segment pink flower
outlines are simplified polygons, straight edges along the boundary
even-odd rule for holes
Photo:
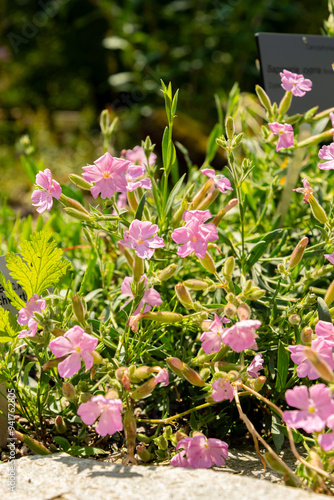
[[[37,206],[37,212],[41,213],[45,211],[45,210],[50,211],[52,207],[53,203],[53,197],[59,200],[62,191],[60,186],[58,182],[52,179],[52,175],[50,169],[45,169],[44,172],[40,171],[36,176],[36,185],[43,189],[39,190],[40,189],[34,190],[31,196],[33,206]]]
[[[228,323],[231,321],[223,317],[222,320],[215,314],[215,318],[209,327],[210,331],[206,331],[201,335],[200,340],[202,343],[202,347],[206,354],[210,354],[215,352],[219,352],[222,342],[222,335],[225,330],[222,326],[222,323]]]
[[[145,153],[143,148],[137,145],[132,149],[133,150],[129,149],[125,151],[122,151],[122,155],[124,155],[126,159],[132,163],[139,165],[146,166],[147,161],[146,158]],[[149,157],[149,164],[150,166],[154,165],[157,157],[154,153],[151,153]]]
[[[67,358],[58,364],[58,372],[60,377],[70,377],[76,374],[81,369],[81,358],[84,361],[86,370],[92,368],[94,360],[92,353],[98,344],[98,340],[84,331],[82,327],[76,325],[65,333],[64,336],[57,337],[50,342],[49,346],[52,352],[55,356],[60,357],[69,354]]]
[[[178,249],[177,253],[180,257],[184,258],[194,252],[197,257],[204,259],[209,241],[216,241],[218,238],[218,232],[216,227],[213,223],[205,224],[203,223],[212,217],[212,216],[209,210],[202,211],[200,210],[196,210],[192,211],[185,211],[182,218],[186,221],[186,226],[178,228],[172,233],[171,237],[173,241],[181,245]]]
[[[273,123],[268,123],[268,125],[273,134],[279,135],[279,137],[276,148],[276,151],[293,146],[294,144],[294,134],[293,130],[292,125],[288,124],[280,124],[275,122]]]
[[[217,402],[222,401],[226,399],[229,399],[230,403],[233,399],[234,395],[234,391],[232,386],[228,378],[224,377],[225,378],[220,378],[214,381],[212,384],[213,391],[211,395],[212,399]]]
[[[137,307],[133,313],[134,316],[142,312],[144,313],[150,311],[154,306],[158,306],[162,304],[162,300],[160,295],[157,291],[152,288],[150,288],[144,292],[144,295]],[[133,281],[133,277],[126,277],[123,282],[121,288],[122,295],[126,295],[130,297],[123,305],[121,309],[125,307],[134,297],[131,288],[131,284]],[[145,287],[147,284],[147,278],[144,274],[141,279],[145,279]],[[141,311],[144,306],[145,305],[144,311]]]
[[[283,415],[283,419],[288,426],[296,428],[303,428],[306,432],[310,433],[315,431],[319,432],[325,427],[327,418],[334,413],[334,403],[332,393],[328,387],[324,384],[312,385],[309,389],[305,385],[295,387],[286,391],[286,400],[289,405],[300,409],[298,410],[288,411],[284,411]]]
[[[333,254],[324,254],[324,256],[327,260],[334,265],[334,251]]]
[[[318,436],[318,441],[324,450],[325,451],[331,451],[334,447],[334,432],[331,432],[326,434],[322,434]],[[334,430],[334,411],[333,414],[328,417],[326,425],[332,430]]]
[[[315,327],[315,331],[318,337],[322,337],[327,339],[328,340],[332,340],[334,343],[334,326],[332,323],[320,320],[316,325]]]
[[[152,189],[152,183],[150,177],[144,177],[146,172],[145,167],[138,165],[130,165],[126,173],[126,179],[128,183],[127,186],[127,190],[131,192],[141,186],[143,189]]]
[[[168,386],[169,382],[169,376],[168,371],[164,368],[159,371],[159,372],[155,377],[155,382],[156,384],[161,383],[163,383],[164,386]]]
[[[329,115],[331,121],[331,125],[333,130],[332,129],[333,133],[333,141],[334,139],[334,113],[332,112],[330,112]]]
[[[111,198],[115,192],[126,192],[127,188],[127,182],[125,174],[131,164],[129,161],[122,159],[113,157],[107,152],[95,161],[93,165],[83,167],[84,172],[83,177],[86,181],[95,183],[91,190],[91,194],[96,199],[101,192],[101,199]]]
[[[121,242],[124,246],[135,249],[135,252],[137,256],[143,259],[150,259],[153,255],[156,248],[160,248],[165,246],[163,239],[155,235],[158,230],[158,226],[148,221],[142,221],[135,219],[131,223],[128,231],[124,233],[124,238]]]
[[[183,448],[181,452],[173,457],[170,463],[173,466],[192,468],[209,468],[214,465],[221,466],[225,465],[225,461],[228,457],[228,445],[224,442],[218,439],[211,438],[207,439],[203,434],[198,434],[191,438],[185,438],[180,440],[176,446],[176,450]]]
[[[333,169],[334,169],[334,143],[332,143],[328,146],[324,145],[320,150],[318,154],[318,157],[323,160],[327,160],[325,162],[318,165],[320,169],[328,170]]]
[[[80,405],[77,411],[83,422],[88,425],[92,425],[99,417],[99,421],[96,427],[96,431],[100,436],[113,435],[115,432],[123,430],[123,426],[121,413],[123,408],[122,401],[119,399],[110,399],[106,398],[101,395],[93,396],[91,400]]]
[[[300,97],[304,96],[306,92],[311,90],[312,84],[311,80],[305,79],[303,75],[299,74],[293,73],[287,70],[283,70],[283,73],[280,73],[282,84],[283,89],[287,91],[291,91],[294,96],[298,96]]]
[[[312,196],[314,191],[311,187],[309,182],[305,177],[302,181],[304,187],[302,188],[297,188],[292,190],[295,191],[299,193],[303,193],[304,195],[303,202],[305,203],[309,203],[309,197]]]
[[[46,300],[40,299],[38,295],[34,294],[28,301],[25,308],[20,309],[19,314],[17,321],[20,326],[28,325],[28,330],[21,330],[18,335],[18,338],[30,337],[34,337],[37,332],[38,323],[33,317],[35,312],[41,313],[46,307]]]
[[[297,368],[297,375],[301,378],[308,376],[309,380],[314,380],[320,377],[320,376],[304,353],[305,345],[297,345],[295,346],[289,346],[288,349],[291,353],[291,358],[295,363],[299,365]],[[334,367],[333,352],[334,342],[331,341],[323,337],[320,337],[312,341],[311,349],[318,354],[320,358],[324,360],[329,366],[332,370]]]
[[[201,172],[202,173],[210,178],[213,178],[214,182],[214,183],[217,187],[222,193],[226,193],[227,190],[233,191],[233,189],[229,180],[229,179],[222,175],[215,175],[215,171],[212,169],[202,169]]]
[[[261,326],[261,322],[257,320],[243,320],[236,323],[230,328],[226,328],[222,336],[222,340],[224,344],[229,346],[233,350],[236,352],[240,352],[244,350],[249,348],[257,350],[257,345],[255,339],[258,335],[256,334],[255,329],[257,329]]]
[[[253,360],[247,369],[247,373],[250,377],[254,379],[259,377],[259,371],[263,369],[262,365],[264,361],[261,354],[256,354]]]

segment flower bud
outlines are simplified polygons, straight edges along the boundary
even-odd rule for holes
[[[62,416],[58,414],[55,420],[55,424],[56,430],[59,434],[62,434],[66,432],[67,431],[67,427],[64,421]]]
[[[83,221],[91,221],[92,219],[90,215],[83,212],[73,208],[65,208],[64,211],[74,218]]]
[[[175,435],[175,439],[177,443],[182,439],[186,438],[189,436],[182,431],[176,431]]]
[[[166,281],[172,277],[176,272],[177,268],[177,264],[171,264],[165,268],[161,271],[159,273],[157,276],[157,278],[161,281]]]
[[[235,258],[232,256],[230,256],[225,262],[223,268],[223,275],[226,280],[229,281],[231,280],[234,270],[235,266]]]
[[[205,290],[209,287],[208,283],[205,282],[200,280],[192,279],[190,279],[183,282],[183,285],[192,290],[196,290],[197,291],[201,290]]]
[[[104,363],[104,360],[100,353],[99,354],[96,350],[92,351],[92,355],[94,360],[93,363],[95,365],[99,365]]]
[[[238,308],[237,311],[239,321],[248,320],[250,319],[251,315],[251,311],[249,306],[245,303],[241,303]]]
[[[303,256],[306,247],[309,241],[307,237],[303,237],[301,241],[298,243],[293,252],[290,258],[289,264],[288,265],[288,269],[292,269],[299,264]]]
[[[233,118],[230,116],[226,118],[225,125],[225,129],[226,135],[229,140],[232,140],[235,133],[235,127]]]
[[[130,380],[134,383],[139,383],[144,380],[148,378],[152,374],[153,370],[151,367],[146,366],[142,366],[138,368],[136,368],[134,364],[129,369],[128,371]]]
[[[85,403],[91,400],[93,396],[92,394],[87,392],[82,392],[84,393],[81,393],[79,398],[80,402],[81,403]]]
[[[188,202],[186,198],[184,198],[181,203],[180,207],[178,209],[175,213],[172,219],[171,223],[171,227],[178,227],[182,219],[183,214],[185,210],[186,210],[188,206]]]
[[[119,393],[116,388],[112,388],[105,394],[105,398],[110,399],[119,399]]]
[[[136,196],[135,191],[128,191],[127,193],[128,201],[129,205],[134,212],[136,212],[138,207],[138,202]]]
[[[264,108],[268,111],[269,114],[271,114],[271,108],[272,106],[271,101],[269,97],[262,87],[260,85],[256,85],[255,88],[256,93],[260,102]]]
[[[325,295],[324,300],[326,302],[327,306],[330,306],[334,299],[334,282],[333,280],[329,287]]]
[[[293,314],[288,317],[288,319],[289,323],[293,325],[296,325],[300,323],[301,319],[299,315],[297,314]]]
[[[310,347],[306,346],[304,349],[304,353],[308,360],[310,361],[314,368],[321,378],[330,383],[334,383],[334,375],[333,371],[325,361],[314,351]]]
[[[200,203],[204,200],[205,196],[210,189],[213,185],[215,181],[211,178],[209,178],[195,196],[192,201],[189,207],[189,210],[193,210],[197,209]]]
[[[49,370],[49,369],[57,367],[59,363],[65,360],[68,356],[67,354],[62,356],[61,357],[52,359],[47,362],[42,366],[42,370],[45,371]]]
[[[257,392],[259,392],[263,387],[266,380],[266,377],[262,375],[255,379],[249,380],[249,382],[248,383],[251,388]]]
[[[282,117],[287,113],[291,105],[292,97],[292,92],[287,90],[281,101],[279,106],[278,113],[279,111],[279,116]]]
[[[206,198],[198,205],[197,210],[204,210],[208,209],[215,199],[216,199],[220,192],[219,189],[216,189],[214,190],[206,196]]]
[[[75,174],[70,174],[69,177],[72,183],[78,187],[85,190],[90,190],[93,185],[93,184],[88,182],[80,176]]]
[[[160,311],[158,312],[150,312],[144,313],[140,315],[142,319],[148,319],[146,320],[156,321],[160,323],[164,323],[171,324],[179,322],[182,322],[184,316],[178,313],[176,313],[168,311]]]
[[[332,129],[330,129],[320,134],[312,136],[296,144],[296,148],[300,148],[312,145],[315,145],[321,142],[326,141],[326,139],[332,138],[333,134]]]
[[[62,336],[66,333],[65,331],[61,329],[56,326],[55,325],[52,331],[52,333],[55,337],[59,337]]]
[[[152,142],[150,136],[147,136],[144,142],[143,140],[141,144],[146,156],[150,156],[150,154],[154,151],[155,147],[155,144],[152,144]]]
[[[50,451],[41,443],[27,435],[14,430],[13,434],[12,438],[13,437],[19,440],[27,445],[35,454],[42,455],[47,455],[51,454],[51,451]]]
[[[68,382],[64,382],[62,386],[62,392],[64,397],[70,401],[74,401],[76,397],[76,391],[74,387],[71,383]]]
[[[204,369],[200,370],[199,376],[205,381],[209,379],[211,375],[211,370],[208,368],[202,368]]]
[[[79,299],[81,298],[77,295],[72,296],[72,301],[73,311],[75,316],[77,320],[80,324],[84,324],[85,322],[85,317],[87,309],[86,308],[86,304],[84,300],[85,299]]]
[[[182,283],[178,283],[175,287],[175,292],[178,299],[184,307],[188,309],[192,309],[194,308],[194,304],[192,299],[187,289]]]
[[[231,303],[227,303],[224,308],[224,315],[229,318],[233,317],[237,312],[237,309],[235,305]]]
[[[178,375],[187,380],[192,384],[196,386],[202,387],[206,385],[204,381],[195,370],[192,369],[187,365],[177,358],[167,358],[166,361],[171,370]]]
[[[137,445],[136,447],[136,451],[140,459],[144,462],[149,462],[151,459],[151,455],[149,451],[144,447],[141,445]]]
[[[232,148],[234,149],[238,147],[242,141],[244,134],[243,132],[242,132],[237,135],[238,136],[233,137],[231,145]]]
[[[118,240],[117,244],[121,252],[125,257],[131,269],[133,268],[133,264],[134,260],[132,256],[126,247],[119,241]]]
[[[314,217],[321,223],[324,224],[328,223],[328,219],[326,214],[324,210],[320,205],[313,195],[311,195],[308,200]]]
[[[141,279],[144,272],[144,260],[139,257],[135,254],[134,260],[133,263],[133,278],[134,282],[138,283]]]
[[[60,201],[62,202],[65,207],[68,207],[87,215],[90,216],[89,212],[83,207],[83,205],[76,200],[72,198],[66,196],[62,193],[60,197]]]
[[[211,256],[207,251],[204,258],[204,259],[199,258],[199,260],[203,267],[208,271],[213,274],[216,274],[216,268],[213,260]]]
[[[284,474],[288,472],[288,469],[280,462],[277,459],[271,452],[268,452],[264,454],[265,459],[268,464],[272,469],[281,474]]]
[[[155,378],[153,377],[151,378],[136,389],[130,393],[130,396],[135,400],[139,400],[144,398],[151,394],[154,389],[156,386]]]
[[[220,223],[225,214],[237,205],[238,201],[238,199],[236,198],[234,198],[230,200],[224,208],[219,211],[217,215],[213,218],[212,223],[217,227]]]
[[[249,300],[255,301],[258,300],[263,297],[266,293],[266,291],[261,289],[257,287],[254,287],[250,293],[248,295]]]
[[[167,450],[168,448],[168,442],[165,436],[162,435],[154,439],[155,444],[158,446],[158,449],[163,450]]]
[[[108,135],[109,131],[110,123],[110,117],[108,109],[105,109],[101,112],[100,117],[100,125],[101,131],[103,135]]]

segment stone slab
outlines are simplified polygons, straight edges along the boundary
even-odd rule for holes
[[[198,499],[223,500],[262,500],[276,498],[284,498],[284,500],[323,500],[324,496],[248,477],[231,474],[222,470],[185,469],[166,466],[128,466],[72,457],[63,453],[58,453],[47,457],[35,456],[25,457],[15,461],[16,467],[16,491],[6,493],[9,463],[0,465],[0,486],[2,498],[16,500],[134,500],[191,500]]]

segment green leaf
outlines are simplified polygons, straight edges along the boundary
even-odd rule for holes
[[[213,159],[217,150],[218,146],[218,145],[215,139],[221,136],[223,132],[221,125],[218,123],[216,123],[210,134],[207,145],[206,155],[205,159],[204,164],[209,164]]]
[[[167,166],[168,156],[168,151],[169,135],[169,131],[168,127],[165,127],[165,128],[162,141],[162,154],[164,170],[167,171],[168,165]]]
[[[253,266],[261,257],[265,253],[267,248],[271,242],[274,239],[282,233],[282,229],[277,229],[270,232],[262,238],[262,241],[259,241],[252,249],[247,260],[246,267],[246,271],[250,270]]]
[[[25,306],[26,305],[24,301],[14,292],[12,284],[9,279],[7,282],[4,276],[0,271],[0,284],[3,288],[8,299],[11,301],[11,305],[18,310]]]
[[[172,207],[174,200],[176,196],[180,190],[182,186],[183,181],[186,175],[187,174],[184,174],[173,188],[171,192],[167,201],[166,208],[166,216],[167,216]]]
[[[71,447],[70,442],[69,444],[68,440],[63,437],[59,436],[56,436],[55,435],[54,440],[65,452],[69,452],[68,451]]]
[[[278,355],[277,370],[278,370],[276,387],[279,392],[284,389],[286,383],[288,372],[290,358],[290,354],[281,341],[279,341],[278,351]]]
[[[55,286],[67,273],[71,265],[68,261],[63,258],[63,253],[61,249],[56,247],[56,243],[49,233],[43,232],[32,233],[30,241],[22,241],[20,255],[16,255],[12,252],[6,256],[7,266],[11,275],[23,288],[26,292],[29,300],[35,293],[40,295],[49,287]]]
[[[326,303],[322,298],[318,297],[317,302],[318,300],[318,309],[319,321],[325,321],[331,323],[332,323],[331,315],[330,314],[329,309]]]
[[[280,418],[274,413],[272,413],[271,433],[272,435],[276,450],[279,452],[284,442],[284,434],[281,429],[280,427],[282,427]]]
[[[13,341],[17,336],[17,334],[21,329],[12,313],[0,307],[0,343],[4,343],[6,342]]]
[[[67,453],[73,456],[84,456],[86,457],[94,455],[103,454],[107,454],[108,452],[98,448],[90,446],[71,446],[67,451]]]
[[[299,433],[300,432],[292,428],[291,429],[293,437],[294,443],[298,443],[304,440],[304,436]],[[284,425],[277,423],[276,424],[277,429],[281,431],[281,432],[285,437],[289,437],[287,429]]]
[[[143,211],[146,200],[146,193],[145,191],[141,199],[137,208],[136,214],[135,215],[135,219],[141,220],[142,218]]]

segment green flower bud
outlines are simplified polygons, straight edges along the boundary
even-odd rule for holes
[[[272,106],[271,101],[269,97],[262,87],[260,85],[256,85],[255,88],[256,93],[260,102],[262,105],[268,112],[270,115]]]
[[[324,299],[327,305],[330,306],[334,299],[334,282],[333,280],[329,287],[325,295]]]
[[[287,90],[281,101],[279,107],[278,111],[279,113],[279,117],[283,117],[288,111],[291,105],[292,97],[292,92]]]
[[[139,387],[130,393],[130,396],[135,400],[139,400],[144,398],[151,394],[153,390],[154,390],[156,386],[156,382],[154,377],[153,377],[144,383]]]
[[[205,282],[200,280],[192,279],[190,279],[183,282],[183,284],[188,288],[192,290],[196,290],[197,291],[201,290],[205,290],[209,287],[208,283]]]
[[[70,174],[69,177],[72,183],[78,187],[82,189],[87,190],[89,191],[93,185],[93,184],[88,182],[80,176],[75,174]]]
[[[206,385],[204,381],[195,370],[192,369],[187,365],[177,358],[167,358],[166,361],[168,365],[173,372],[189,381],[192,384],[196,386],[202,387]]]
[[[155,444],[158,446],[158,449],[163,450],[167,450],[168,448],[168,442],[166,438],[162,435],[154,439]]]
[[[149,462],[151,459],[151,455],[149,451],[144,447],[140,445],[137,445],[136,447],[136,451],[140,459],[144,462]]]
[[[74,387],[71,383],[67,382],[64,382],[62,386],[62,392],[64,396],[64,397],[70,401],[74,401],[76,397],[76,391]]]
[[[328,219],[326,214],[324,210],[320,205],[313,195],[310,195],[308,200],[314,217],[321,223],[324,224],[328,223]]]
[[[13,437],[19,440],[27,445],[35,454],[42,455],[47,455],[51,454],[51,450],[50,452],[43,444],[32,438],[15,430],[13,433]]]
[[[64,421],[62,416],[58,414],[55,420],[55,424],[56,430],[59,434],[62,434],[66,432],[67,431],[67,427]]]
[[[136,212],[139,204],[137,200],[135,192],[133,190],[132,192],[128,191],[127,194],[129,205],[134,212]]]
[[[313,332],[312,328],[308,327],[306,327],[302,329],[301,334],[301,340],[302,344],[310,346],[313,338]]]
[[[194,308],[194,304],[192,299],[187,289],[182,283],[178,283],[175,287],[175,292],[178,299],[184,307],[188,309],[192,309]]]
[[[156,321],[160,323],[164,323],[171,324],[178,322],[182,322],[184,316],[178,313],[176,313],[168,311],[160,311],[158,312],[150,312],[144,313],[140,315],[142,319],[148,319],[146,320]]]
[[[215,199],[216,199],[220,192],[219,189],[215,189],[215,190],[208,194],[204,200],[198,205],[197,209],[200,210],[204,210],[208,209]]]
[[[166,281],[172,277],[176,272],[177,268],[177,264],[171,264],[161,271],[159,273],[157,276],[157,278],[161,281]]]
[[[309,241],[307,237],[304,237],[297,245],[294,250],[290,258],[289,264],[288,265],[288,269],[292,269],[299,264],[303,256],[306,247]]]
[[[216,274],[216,268],[213,260],[211,256],[207,251],[204,259],[199,258],[199,260],[203,267],[208,271],[213,274]]]
[[[201,202],[204,200],[205,196],[213,184],[214,180],[210,178],[206,182],[198,192],[193,199],[189,207],[189,210],[193,210],[197,209]],[[183,214],[182,212],[181,219]]]
[[[229,140],[232,140],[235,133],[235,127],[233,118],[230,115],[228,118],[227,116],[225,123],[225,127],[226,135]]]
[[[72,298],[73,311],[75,316],[77,320],[80,324],[84,324],[85,322],[85,317],[87,310],[86,306],[86,302],[77,295],[74,295]]]
[[[223,268],[223,275],[226,280],[229,281],[231,280],[234,270],[235,266],[235,258],[232,256],[230,256],[225,262]]]
[[[86,214],[83,212],[73,208],[65,208],[64,211],[74,218],[83,221],[90,221],[92,220],[91,216],[88,213]]]
[[[133,265],[133,278],[136,283],[140,282],[142,276],[144,272],[144,260],[139,257],[135,254]]]

